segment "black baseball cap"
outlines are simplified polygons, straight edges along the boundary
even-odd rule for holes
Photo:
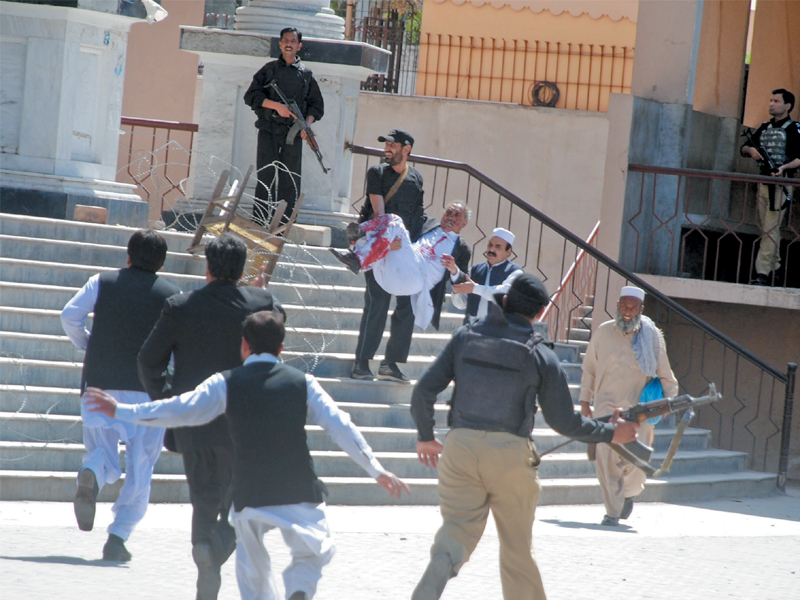
[[[414,138],[407,132],[402,130],[398,130],[394,129],[386,136],[379,136],[378,141],[383,143],[388,142],[394,142],[399,143],[406,145],[413,146],[414,142]]]
[[[529,311],[535,314],[549,303],[550,296],[543,282],[535,276],[527,273],[523,273],[514,279],[508,293],[508,304],[518,308],[526,308],[525,312]]]

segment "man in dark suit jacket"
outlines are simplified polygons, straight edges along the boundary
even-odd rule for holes
[[[142,347],[138,357],[139,376],[151,398],[160,399],[190,391],[212,374],[240,366],[242,362],[240,351],[243,321],[249,314],[264,310],[283,310],[268,290],[255,287],[237,286],[245,265],[247,249],[241,240],[227,234],[212,240],[206,245],[207,285],[191,293],[172,297],[165,303],[161,316]],[[235,548],[235,535],[228,521],[233,458],[233,448],[226,419],[223,415],[206,425],[169,430],[173,440],[166,439],[167,447],[182,454],[193,509],[192,528],[193,557],[198,567],[197,600],[216,599],[220,585],[220,568]],[[174,356],[174,373],[170,384],[165,374],[171,357]]]
[[[511,231],[499,227],[494,229],[488,242],[485,254],[487,261],[472,266],[468,276],[463,272],[453,284],[453,305],[457,308],[466,310],[464,322],[468,322],[470,318],[483,318],[488,313],[488,305],[495,302],[495,296],[507,294],[514,280],[523,272],[521,267],[509,259],[513,251],[515,236]]]
[[[365,308],[362,318],[356,350],[356,359],[351,377],[358,379],[371,380],[373,376],[369,368],[369,361],[373,358],[382,338],[391,297],[375,280],[374,276],[369,271],[366,276]],[[409,384],[409,379],[397,368],[397,363],[406,363],[409,354],[414,324],[414,315],[409,297],[398,297],[384,359],[378,371],[378,379]],[[438,331],[442,305],[446,289],[446,283],[449,277],[467,269],[471,256],[471,248],[458,236],[451,251],[447,252],[442,263],[446,269],[441,280],[429,291],[435,309],[431,323]],[[428,237],[434,238],[444,232],[459,232],[469,223],[470,211],[460,203],[452,203],[446,208],[441,222],[427,216],[422,226],[422,233],[415,241]],[[399,250],[401,242],[397,240],[392,247]]]

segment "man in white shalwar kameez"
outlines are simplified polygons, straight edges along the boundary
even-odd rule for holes
[[[323,568],[331,560],[335,549],[325,517],[324,486],[314,473],[305,433],[305,422],[320,425],[349,456],[392,494],[398,497],[409,487],[393,474],[384,470],[358,430],[313,377],[278,361],[285,333],[283,317],[277,313],[261,310],[244,321],[242,346],[243,366],[208,378],[193,391],[145,405],[124,405],[95,387],[88,389],[83,399],[88,412],[100,412],[124,421],[159,427],[194,426],[208,422],[225,413],[234,445],[233,505],[231,518],[236,532],[236,573],[242,600],[279,600],[278,592],[263,539],[267,531],[278,528],[291,551],[292,561],[283,574],[286,598],[290,600],[312,600]]]
[[[642,314],[645,291],[635,286],[624,286],[618,302],[616,318],[600,325],[592,336],[583,362],[580,397],[582,415],[587,417],[611,415],[615,408],[626,409],[638,403],[644,387],[654,378],[659,378],[665,398],[677,396],[678,384],[670,366],[663,334],[650,319]],[[620,519],[628,519],[633,507],[633,499],[643,491],[646,478],[645,473],[615,452],[606,444],[597,444],[595,464],[599,483],[603,493],[606,512],[601,525],[617,526]],[[651,446],[654,438],[653,424],[642,423],[638,431],[638,440]]]

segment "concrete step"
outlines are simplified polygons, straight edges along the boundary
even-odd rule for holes
[[[137,229],[116,225],[98,225],[58,219],[52,219],[0,213],[0,235],[36,238],[44,240],[57,240],[116,246],[125,249],[130,237]],[[286,243],[282,255],[287,257],[293,262],[307,262],[324,265],[341,266],[326,248]],[[191,245],[193,234],[166,230],[160,232],[167,240],[169,251],[175,253],[184,253]]]
[[[46,471],[71,471],[77,474],[82,464],[84,449],[80,443],[31,443],[0,441],[0,462],[5,470]],[[670,471],[671,476],[695,475],[709,473],[730,473],[744,470],[746,454],[716,450],[699,451],[680,451],[676,455]],[[595,474],[594,465],[587,460],[585,453],[569,452],[558,452],[543,457],[538,473],[541,478],[562,478],[591,477]],[[312,449],[311,453],[317,474],[322,477],[362,477],[365,473],[347,454],[332,445],[329,449]],[[436,477],[436,471],[422,465],[413,451],[383,451],[375,450],[375,456],[386,469],[403,478],[427,478]],[[179,454],[165,451],[157,462],[154,472],[160,474],[180,474],[184,473],[182,459]],[[654,455],[653,464],[659,466],[664,457],[664,453]],[[121,447],[121,466],[125,466],[125,448]]]
[[[637,502],[659,502],[694,501],[725,497],[756,497],[769,495],[775,488],[775,475],[749,471],[699,476],[678,476],[649,481],[643,493],[637,498]],[[435,478],[405,479],[412,491],[411,497],[405,495],[399,500],[391,497],[369,477],[321,477],[329,491],[328,504],[359,505],[384,505],[399,504],[438,505]],[[66,471],[44,471],[2,470],[0,474],[0,500],[59,501],[71,501],[75,492],[75,473]],[[602,495],[595,477],[566,479],[540,478],[542,489],[539,505],[597,504],[602,502]],[[168,475],[156,474],[152,479],[151,502],[189,502],[188,488],[182,475]],[[114,501],[121,486],[121,481],[111,486],[106,486],[100,493],[98,500],[102,502]]]
[[[307,372],[311,372],[320,377],[333,377],[344,378],[350,375],[355,355],[347,353],[327,353],[320,355],[284,351],[282,355],[284,362]],[[417,355],[409,356],[408,361],[404,364],[399,365],[400,370],[411,379],[418,379],[436,356],[435,354],[427,355]],[[567,376],[568,382],[576,384],[580,382],[581,372],[581,365],[572,363],[562,363],[561,365]],[[377,355],[375,360],[382,360],[383,356]],[[377,375],[377,370],[372,371]]]

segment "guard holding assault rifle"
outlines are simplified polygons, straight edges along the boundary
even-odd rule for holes
[[[256,73],[250,86],[244,96],[244,102],[253,109],[258,118],[255,125],[258,130],[257,165],[258,181],[253,211],[253,221],[263,225],[268,224],[271,216],[270,205],[284,199],[287,203],[283,219],[287,222],[293,212],[300,193],[301,179],[302,144],[296,139],[299,132],[302,139],[308,142],[326,173],[319,147],[309,126],[322,118],[324,111],[324,101],[319,87],[310,69],[296,56],[302,47],[302,33],[295,28],[286,28],[281,31],[279,45],[282,54],[278,59],[267,63]]]

